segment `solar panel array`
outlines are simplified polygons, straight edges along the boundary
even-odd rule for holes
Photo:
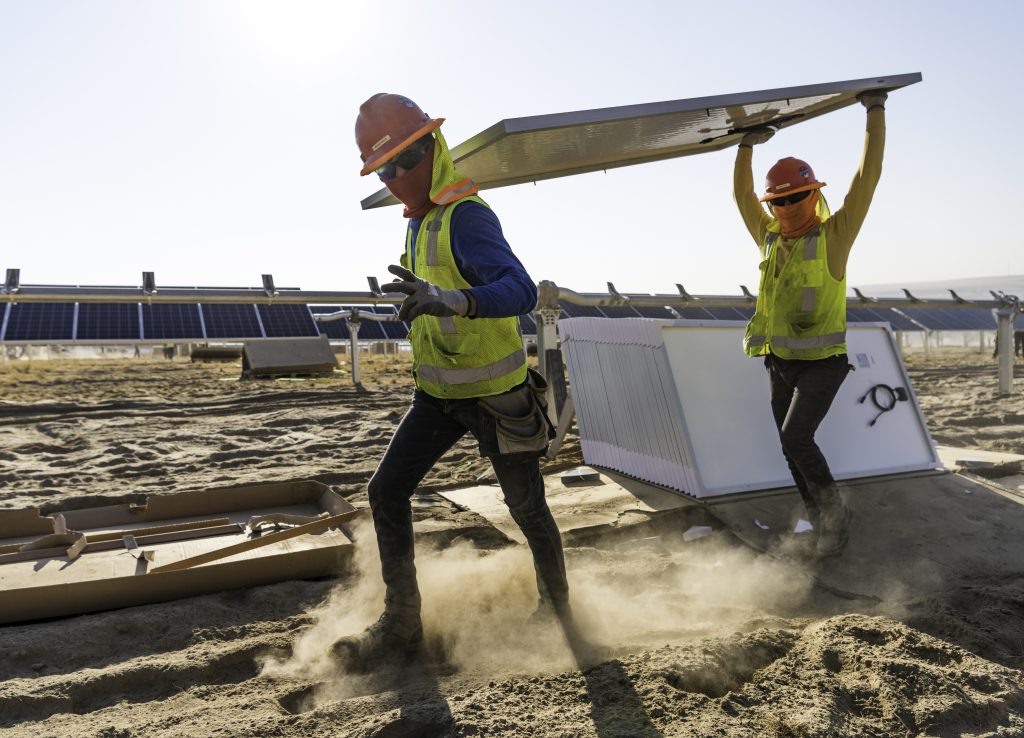
[[[316,336],[324,332],[331,340],[349,340],[349,326],[345,319],[317,323],[313,316],[355,309],[396,318],[388,321],[362,320],[358,338],[365,340],[398,340],[408,338],[409,324],[397,320],[397,306],[211,303],[198,304],[84,303],[6,303],[0,306],[0,342],[57,342],[84,341],[100,342],[177,340],[182,341],[220,340],[235,341],[264,338]],[[848,307],[848,322],[889,323],[895,331],[985,331],[997,328],[993,311],[986,308],[931,308],[910,306],[899,308]],[[582,317],[724,320],[750,320],[754,307],[683,307],[581,306],[561,300],[559,318]],[[534,317],[529,314],[518,317],[523,335],[532,336],[538,333]]]

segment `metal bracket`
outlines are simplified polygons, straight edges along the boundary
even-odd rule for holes
[[[618,292],[613,283],[609,281],[607,284],[607,288],[610,295],[614,298],[615,302],[614,304],[628,304],[629,298]]]
[[[269,297],[274,297],[279,294],[275,287],[273,276],[269,274],[263,274],[262,276],[263,292]]]
[[[688,293],[685,289],[682,284],[676,283],[676,287],[680,295],[684,301],[697,301],[698,298],[696,298]]]
[[[382,297],[383,294],[380,288],[379,283],[377,278],[373,276],[368,276],[367,279],[371,294],[377,297]]]
[[[746,286],[741,284],[740,286],[743,295],[749,302],[756,303],[757,298],[755,295],[751,294],[749,290]]]
[[[859,288],[854,287],[853,290],[856,296],[860,302],[865,303],[869,303],[876,302],[879,301],[875,298],[866,296],[861,292]]]
[[[906,296],[907,299],[912,303],[918,303],[922,302],[922,300],[912,295],[908,289],[902,287],[902,290]]]
[[[6,279],[2,291],[5,294],[14,294],[20,291],[20,269],[12,269],[8,268],[6,274]]]

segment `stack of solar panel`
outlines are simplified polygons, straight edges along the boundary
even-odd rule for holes
[[[684,434],[684,425],[672,371],[664,349],[662,328],[668,321],[640,318],[610,319],[581,317],[560,320],[558,324],[562,348],[569,371],[584,458],[590,463],[612,469],[646,481],[683,491],[696,490],[695,470]]]

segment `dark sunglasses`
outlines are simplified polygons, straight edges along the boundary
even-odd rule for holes
[[[407,172],[419,164],[425,157],[433,140],[432,134],[426,134],[408,147],[395,157],[374,170],[378,177],[383,181],[391,180],[398,177],[397,169],[401,169]]]
[[[806,198],[811,194],[811,190],[807,190],[802,192],[786,196],[769,199],[770,204],[777,207],[785,206],[790,204],[794,204],[801,201]]]

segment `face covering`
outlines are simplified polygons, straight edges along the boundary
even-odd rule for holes
[[[431,147],[421,161],[414,167],[401,176],[384,182],[388,190],[406,206],[402,215],[406,218],[421,218],[434,206],[430,198],[435,143],[431,143]]]
[[[820,190],[814,190],[809,196],[798,202],[784,206],[771,206],[773,215],[777,218],[780,224],[780,231],[783,237],[791,238],[802,236],[811,230],[821,222],[816,210],[820,195]]]

